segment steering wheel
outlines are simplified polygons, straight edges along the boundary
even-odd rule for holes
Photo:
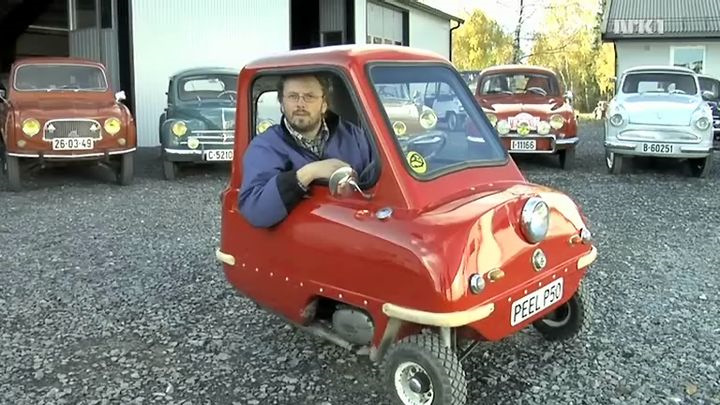
[[[531,92],[536,93],[542,96],[547,96],[547,91],[541,87],[529,87],[525,90],[526,94],[527,92]]]
[[[237,94],[237,92],[232,90],[227,90],[222,92],[217,95],[217,98],[220,98],[224,96],[229,94],[231,96],[231,100],[233,100],[236,98],[233,96]]]
[[[447,142],[447,134],[443,132],[432,132],[427,134],[406,138],[399,138],[400,145],[404,153],[411,149],[423,151],[422,155],[426,159],[430,159],[443,149]],[[430,150],[430,152],[425,152],[426,150]]]

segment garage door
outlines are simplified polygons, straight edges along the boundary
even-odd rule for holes
[[[388,44],[403,45],[403,23],[404,13],[396,9],[370,2],[367,2],[367,43],[378,44]]]

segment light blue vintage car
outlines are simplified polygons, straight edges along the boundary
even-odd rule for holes
[[[167,92],[167,105],[159,120],[159,136],[162,149],[163,172],[166,179],[170,180],[175,179],[181,166],[185,164],[212,162],[228,162],[233,160],[233,151],[237,92],[238,69],[222,67],[200,67],[179,71],[170,77]]]

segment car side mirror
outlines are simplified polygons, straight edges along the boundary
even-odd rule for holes
[[[369,199],[371,196],[363,192],[357,183],[358,179],[357,178],[358,176],[354,169],[349,166],[343,166],[332,173],[329,179],[328,184],[331,195],[335,197],[348,197],[356,191],[360,192],[365,198]]]
[[[710,91],[706,90],[702,92],[702,98],[707,101],[708,100],[712,100],[714,97],[714,93]]]
[[[115,97],[116,101],[120,102],[126,100],[126,95],[124,91],[119,91],[115,93]]]

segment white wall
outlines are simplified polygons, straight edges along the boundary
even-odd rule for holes
[[[367,43],[366,37],[367,23],[367,4],[366,0],[355,0],[355,7],[354,11],[355,15],[355,44],[363,44]]]
[[[705,46],[704,74],[708,74],[720,78],[720,40],[710,41],[684,41],[680,40],[670,41],[642,41],[620,40],[616,42],[617,60],[617,70],[616,75],[620,75],[624,69],[636,66],[649,65],[671,65],[671,46]]]
[[[216,65],[240,68],[248,62],[258,57],[290,49],[290,11],[289,0],[238,1],[234,0],[133,0],[132,13],[134,76],[134,89],[139,146],[158,146],[158,120],[165,106],[168,77],[178,70],[190,67]]]
[[[410,9],[409,22],[409,37],[410,47],[420,48],[435,52],[449,59],[450,53],[449,43],[450,37],[450,21],[443,18],[414,9]]]

